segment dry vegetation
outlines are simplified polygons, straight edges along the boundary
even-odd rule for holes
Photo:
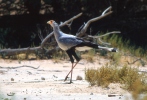
[[[108,87],[110,83],[120,83],[122,84],[122,88],[127,90],[131,92],[133,97],[134,97],[134,100],[137,100],[139,94],[142,93],[147,93],[147,83],[146,78],[147,80],[147,75],[144,73],[139,73],[137,67],[146,65],[146,59],[147,61],[146,54],[147,56],[146,48],[137,47],[131,44],[130,41],[124,41],[116,35],[113,35],[110,37],[107,36],[103,38],[103,40],[109,42],[111,41],[112,46],[119,48],[119,52],[117,53],[108,53],[107,51],[99,50],[91,49],[93,50],[82,52],[78,52],[76,53],[84,59],[85,59],[89,62],[93,62],[98,59],[96,58],[99,56],[106,58],[110,60],[110,63],[108,63],[100,68],[96,69],[85,69],[85,76],[86,80],[90,83],[91,86],[95,86],[95,85],[104,87]],[[21,60],[28,59],[48,59],[48,58],[41,56],[36,53],[37,54],[28,54],[30,55],[25,54],[21,54],[9,57],[5,57],[5,58],[12,59],[18,59],[18,60],[21,64]],[[55,53],[50,56],[53,60],[55,62],[61,62],[61,60],[69,59],[66,54],[66,53],[59,50],[59,51]],[[146,100],[146,97],[143,99],[141,100]],[[3,46],[0,47],[3,48]]]
[[[147,90],[147,84],[145,80],[147,77],[145,77],[145,74],[140,73],[139,75],[138,70],[137,68],[133,68],[128,66],[127,65],[120,68],[119,68],[115,66],[106,64],[107,65],[100,67],[102,68],[94,69],[86,69],[85,73],[86,77],[86,79],[90,84],[92,86],[94,85],[106,87],[111,83],[120,83],[124,85],[122,88],[126,89],[130,91],[135,91],[136,87],[136,86],[140,88],[140,91],[138,92],[146,92]]]
[[[146,73],[139,73],[139,71],[137,67],[143,67],[145,66],[147,62],[145,61],[147,60],[146,55],[147,55],[146,48],[138,47],[134,45],[131,44],[129,40],[127,41],[125,41],[117,35],[113,35],[110,37],[104,37],[103,40],[109,42],[115,47],[119,48],[119,53],[108,53],[104,51],[99,52],[99,55],[102,56],[106,57],[110,59],[110,63],[109,63],[102,67],[97,69],[86,69],[85,72],[85,79],[89,82],[91,86],[98,85],[96,86],[108,87],[110,83],[120,83],[122,84],[122,88],[127,90],[131,92],[134,99],[134,100],[138,100],[138,98],[139,94],[144,93],[146,94],[147,92],[147,80],[146,82],[147,77]],[[141,100],[146,100],[146,97],[145,97]]]
[[[139,94],[143,93],[147,93],[147,83],[146,78],[147,80],[147,75],[143,74],[144,73],[139,74],[137,68],[132,68],[128,66],[124,66],[120,68],[117,68],[116,66],[105,64],[107,65],[100,67],[102,68],[94,69],[86,69],[85,72],[86,79],[90,84],[91,86],[98,85],[96,86],[109,87],[107,86],[111,83],[120,83],[122,84],[122,88],[127,90],[131,92],[134,99],[135,100],[139,100],[137,99]],[[142,100],[146,100],[146,97]]]

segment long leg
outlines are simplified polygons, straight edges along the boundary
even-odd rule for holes
[[[72,71],[74,68],[78,63],[77,61],[74,66],[72,62],[72,68],[66,76],[64,81],[66,81],[68,77],[68,76]],[[71,80],[70,79],[70,81],[71,81]]]
[[[64,82],[65,81],[66,81],[68,77],[68,76],[71,72],[71,77],[70,82],[72,82],[72,73],[74,68],[80,60],[80,59],[75,52],[75,49],[73,48],[71,49],[70,49],[66,51],[68,55],[70,58],[72,65],[71,69],[65,78]],[[76,62],[74,66],[74,61],[73,56],[74,56],[77,62]]]
[[[70,83],[72,83],[72,78],[73,68],[73,64],[72,62],[71,73]]]
[[[69,72],[65,78],[64,82],[65,81],[66,81],[68,77],[68,76],[71,72],[71,76],[70,83],[72,82],[72,73],[74,61],[72,54],[73,54],[73,50],[71,49],[70,49],[66,51],[69,57],[72,64],[70,72]]]
[[[73,65],[72,63],[71,75],[71,79],[70,82],[72,82],[72,75],[74,67],[77,65],[80,60],[80,59],[75,52],[75,49],[71,49],[73,50],[72,54],[75,58],[77,62],[76,62],[74,66]],[[68,78],[68,75],[67,76]]]

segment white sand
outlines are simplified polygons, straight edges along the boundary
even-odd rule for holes
[[[129,93],[121,88],[120,89],[120,84],[111,84],[110,83],[109,88],[105,88],[94,86],[93,87],[89,86],[89,83],[85,80],[85,76],[84,74],[85,68],[92,68],[90,67],[96,68],[102,66],[103,63],[100,64],[100,61],[98,62],[91,63],[87,63],[87,61],[83,60],[80,61],[80,62],[75,68],[73,72],[73,83],[68,85],[69,81],[69,80],[65,82],[63,81],[66,75],[69,71],[71,68],[71,63],[68,61],[63,61],[59,63],[55,63],[51,60],[43,60],[21,61],[21,63],[17,62],[19,61],[5,60],[1,59],[0,62],[0,66],[5,67],[11,67],[22,66],[24,65],[36,67],[41,66],[37,69],[35,69],[26,67],[14,69],[0,69],[0,91],[1,97],[0,95],[0,100],[4,100],[1,98],[7,98],[15,100],[125,100],[127,96],[129,100],[131,100],[131,97]],[[76,80],[77,75],[82,76],[83,80]],[[102,60],[101,62],[104,62],[103,60],[106,62],[109,62],[105,59],[103,59]],[[10,96],[14,93],[15,93],[14,96]]]

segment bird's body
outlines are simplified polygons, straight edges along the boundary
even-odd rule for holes
[[[63,50],[65,51],[71,49],[69,48],[76,47],[74,48],[80,51],[86,50],[81,48],[82,49],[79,49],[82,45],[79,44],[84,44],[82,43],[86,42],[85,43],[87,42],[85,41],[84,40],[73,35],[66,34],[62,32],[59,28],[58,24],[54,22],[53,31],[54,29],[54,35],[59,47]],[[87,44],[84,45],[82,46],[85,47],[86,45]],[[79,45],[81,46],[79,46],[78,48],[78,44]]]
[[[61,31],[58,24],[55,21],[51,20],[46,23],[50,24],[53,28],[54,35],[58,45],[62,50],[66,51],[66,52],[68,55],[72,64],[72,68],[70,72],[68,74],[65,79],[65,81],[70,73],[71,73],[71,78],[70,82],[72,82],[72,71],[73,69],[77,64],[80,60],[80,59],[75,52],[75,50],[83,51],[84,50],[93,48],[98,49],[104,49],[108,51],[115,52],[117,51],[113,48],[102,47],[97,44],[93,43],[89,41],[86,41],[73,35],[66,34]],[[76,62],[74,66],[74,58],[75,58],[77,62]]]
[[[69,35],[65,36],[61,36],[58,41],[58,44],[61,49],[66,51],[67,50],[83,42],[81,41],[83,40],[79,40],[74,37],[70,37]]]

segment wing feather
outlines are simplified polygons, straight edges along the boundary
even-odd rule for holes
[[[70,35],[72,36],[61,36],[58,40],[58,44],[61,49],[66,50],[67,50],[83,42],[81,39],[75,38],[77,37]]]

